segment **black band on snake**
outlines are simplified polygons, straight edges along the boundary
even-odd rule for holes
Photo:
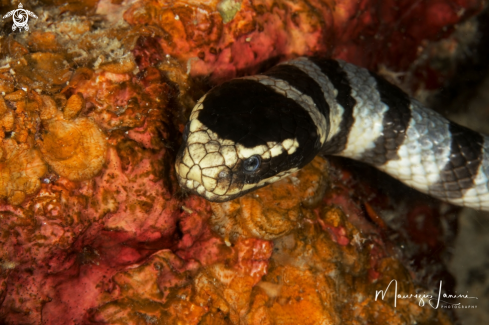
[[[184,132],[184,141],[177,156],[176,169],[181,186],[211,201],[224,202],[281,179],[303,167],[319,154],[344,156],[370,164],[400,180],[411,187],[445,201],[481,210],[489,210],[489,137],[451,122],[423,105],[377,75],[362,68],[340,61],[301,57],[278,65],[264,74],[234,79],[214,88],[201,99],[194,108]]]

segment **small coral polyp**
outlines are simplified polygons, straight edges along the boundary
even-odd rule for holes
[[[42,96],[43,104],[40,117],[45,131],[43,135],[43,140],[39,144],[44,159],[57,174],[73,181],[89,179],[96,175],[102,168],[105,161],[107,146],[106,137],[95,123],[84,117],[77,117],[78,113],[85,104],[82,95],[76,94],[69,98],[62,114],[57,108],[55,102],[50,96]]]

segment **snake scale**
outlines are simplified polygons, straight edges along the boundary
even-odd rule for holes
[[[481,210],[489,210],[489,137],[450,121],[411,98],[398,88],[374,73],[346,62],[327,59],[301,57],[277,65],[263,74],[234,79],[215,87],[197,102],[184,131],[183,142],[176,159],[176,172],[181,186],[211,201],[224,202],[281,179],[305,166],[318,154],[343,156],[367,163],[391,175],[411,187],[444,201]]]

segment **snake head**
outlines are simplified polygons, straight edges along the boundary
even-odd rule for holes
[[[214,88],[197,102],[185,127],[182,145],[177,155],[176,164],[177,176],[182,187],[211,201],[222,202],[233,199],[253,190],[274,182],[296,171],[312,160],[319,150],[320,142],[316,127],[310,116],[294,101],[266,86],[254,80],[243,78],[232,80]]]

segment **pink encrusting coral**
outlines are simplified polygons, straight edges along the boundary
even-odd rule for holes
[[[225,204],[214,204],[181,192],[175,179],[173,161],[188,112],[210,84],[257,71],[281,60],[301,55],[329,55],[374,69],[381,63],[396,72],[408,69],[427,43],[447,35],[455,23],[480,11],[483,1],[441,0],[425,2],[368,0],[320,1],[223,0],[219,1],[132,1],[126,7],[108,1],[70,2],[58,9],[43,5],[29,9],[38,12],[39,19],[32,22],[31,33],[14,33],[0,38],[0,324],[262,324],[418,323],[451,324],[450,316],[439,310],[418,307],[417,302],[404,300],[395,308],[391,300],[375,301],[374,290],[384,289],[392,278],[399,280],[405,293],[414,293],[423,284],[432,288],[431,276],[447,278],[441,260],[431,266],[423,259],[431,248],[443,252],[442,225],[432,218],[450,219],[450,212],[439,213],[437,204],[420,203],[413,207],[398,208],[405,198],[389,198],[356,173],[318,157],[301,171],[275,184]],[[383,210],[409,222],[386,223],[375,213]],[[123,17],[127,24],[109,25],[92,13],[106,12],[106,19],[113,22]],[[435,236],[416,236],[420,223]],[[411,249],[401,252],[394,243],[401,242]],[[414,266],[404,266],[411,258],[421,262]]]

